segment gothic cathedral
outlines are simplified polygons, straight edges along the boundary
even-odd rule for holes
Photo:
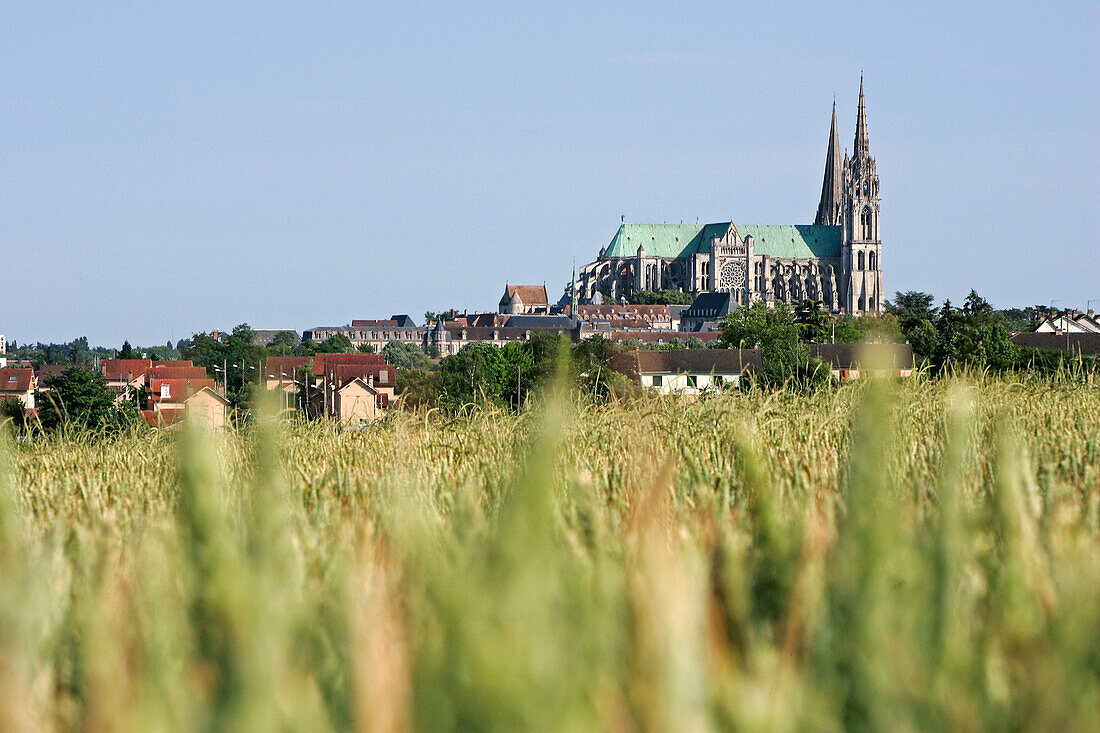
[[[861,78],[854,146],[851,157],[841,151],[834,103],[822,190],[815,222],[811,225],[748,225],[729,222],[703,225],[683,225],[622,223],[609,245],[601,250],[596,261],[582,268],[574,285],[579,302],[621,301],[635,290],[681,290],[695,295],[706,292],[730,292],[734,303],[742,306],[757,301],[798,303],[807,298],[820,301],[833,312],[859,313],[882,310],[884,297],[879,220],[879,183],[874,159],[870,156],[863,85]]]

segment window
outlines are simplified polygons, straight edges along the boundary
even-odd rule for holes
[[[687,379],[687,387],[692,388],[697,388],[697,377],[694,375],[688,375],[686,379]]]
[[[167,383],[162,383],[160,387],[160,396],[162,399],[166,399],[170,398],[170,385]]]
[[[869,270],[874,270],[878,269],[876,268],[877,260],[876,253],[872,251],[869,254]]]
[[[652,387],[662,387],[663,379],[661,375],[653,375],[652,378]]]
[[[872,213],[870,207],[865,207],[862,212],[861,216],[862,234],[862,240],[872,240],[873,238]]]
[[[858,254],[858,270],[865,270],[865,254],[862,250]]]

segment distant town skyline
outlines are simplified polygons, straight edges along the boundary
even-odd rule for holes
[[[837,99],[842,142],[850,154],[860,71],[864,72],[873,151],[881,176],[884,291],[920,289],[957,302],[973,287],[996,306],[1100,306],[1092,228],[1100,213],[1095,173],[1100,163],[1100,5],[1006,3],[844,6],[681,4],[662,9],[577,4],[470,9],[431,3],[267,9],[199,2],[156,7],[76,3],[0,9],[0,165],[4,178],[0,225],[8,267],[0,330],[8,339],[151,345],[245,322],[256,328],[301,329],[445,308],[494,310],[505,284],[543,284],[555,300],[574,266],[589,262],[611,241],[620,222],[814,223],[832,100]]]

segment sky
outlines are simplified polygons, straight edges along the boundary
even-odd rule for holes
[[[621,222],[812,223],[820,192],[832,102],[836,101],[843,146],[851,150],[861,70],[865,79],[870,147],[879,171],[886,290],[920,290],[959,302],[972,287],[999,307],[1043,303],[1100,309],[1096,228],[1100,213],[1100,3],[595,3],[255,3],[41,2],[0,4],[0,241],[4,255],[0,332],[22,343],[88,337],[94,345],[155,344],[246,322],[255,328],[301,329],[445,309],[493,310],[506,284],[545,284],[556,299],[576,266],[592,261]]]

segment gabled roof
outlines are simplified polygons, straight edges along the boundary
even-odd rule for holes
[[[195,398],[200,394],[207,393],[213,396],[224,405],[229,405],[230,403],[226,398],[210,386],[203,386],[202,388],[194,392],[184,400],[185,403],[189,402]]]
[[[604,257],[635,257],[639,246],[644,246],[646,256],[676,258],[709,253],[712,237],[723,237],[730,226],[729,222],[703,225],[663,224],[622,224],[606,249]],[[842,228],[838,226],[812,225],[754,225],[734,224],[741,239],[753,236],[755,254],[779,258],[810,258],[839,257],[841,253]]]
[[[382,354],[357,352],[355,353],[322,353],[314,355],[312,359],[314,366],[314,374],[322,375],[340,365],[351,365],[360,364],[385,365],[385,358]]]
[[[370,329],[381,328],[393,328],[398,327],[398,323],[396,319],[380,320],[360,319],[351,321],[351,328],[366,328]]]
[[[163,366],[155,364],[146,373],[147,378],[152,379],[189,379],[194,380],[207,378],[208,374],[204,367],[188,366]]]
[[[100,362],[100,371],[108,381],[131,380],[144,375],[152,365],[153,361],[145,359],[132,359],[128,360],[116,359],[105,359]]]
[[[514,299],[518,296],[519,300],[525,304],[539,304],[548,305],[548,300],[545,285],[533,286],[507,285],[506,292],[507,297]]]
[[[35,380],[35,375],[33,369],[27,368],[0,368],[0,392],[7,393],[26,393],[30,391],[34,388]]]
[[[368,381],[372,376],[375,387],[396,387],[396,368],[391,365],[385,364],[345,364],[336,366],[334,370],[335,383],[340,386],[359,378]]]
[[[203,379],[151,379],[149,387],[149,399],[151,403],[182,403],[197,392],[209,387],[213,391],[214,383],[212,379],[201,378]],[[167,388],[167,395],[163,396],[165,388]]]
[[[812,357],[819,359],[838,369],[886,369],[891,370],[912,369],[914,364],[914,354],[909,344],[885,344],[810,344],[809,349]]]
[[[621,353],[612,358],[611,364],[613,368],[635,378],[647,374],[741,374],[747,367],[759,368],[762,364],[760,349],[672,349],[670,350],[641,350]]]
[[[398,328],[409,328],[413,329],[418,328],[415,321],[409,314],[398,314],[396,315],[391,315],[390,320],[396,321]]]

